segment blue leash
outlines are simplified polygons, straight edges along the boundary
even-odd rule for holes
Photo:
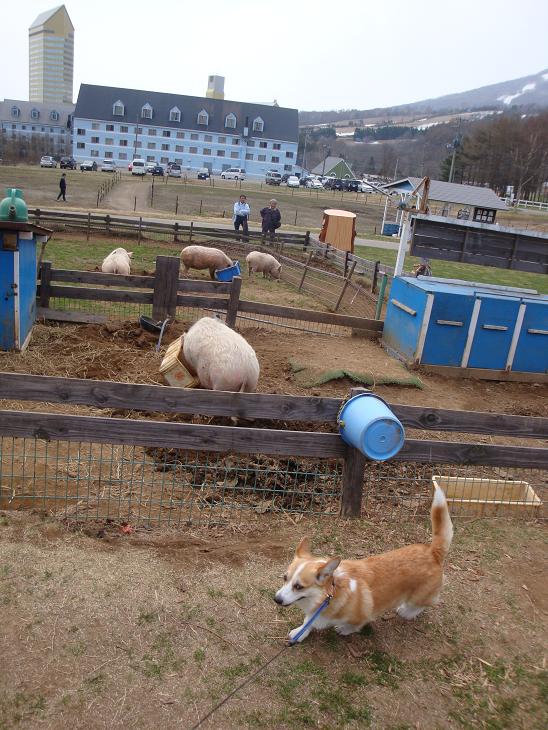
[[[329,604],[332,598],[332,595],[328,595],[321,605],[319,606],[311,617],[298,633],[293,638],[288,641],[288,646],[292,646],[299,641],[301,637],[313,623],[320,614]]]

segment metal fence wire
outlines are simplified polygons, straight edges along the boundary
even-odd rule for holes
[[[108,520],[132,524],[173,526],[250,521],[266,514],[300,513],[317,516],[336,516],[340,508],[343,462],[339,459],[278,458],[259,454],[229,454],[138,446],[2,437],[0,441],[0,509],[42,509],[58,518],[75,521]],[[548,497],[547,472],[540,470],[410,463],[406,462],[370,463],[365,468],[363,515],[387,520],[423,518],[428,514],[432,493],[432,480],[435,476],[447,492],[452,515],[469,517],[482,516],[515,517],[524,519],[545,518],[544,503]]]

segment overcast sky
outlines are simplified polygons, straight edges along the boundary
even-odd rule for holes
[[[209,73],[225,75],[225,94],[228,99],[278,103],[303,110],[389,106],[465,90],[534,73],[548,67],[548,0],[319,0],[68,0],[66,6],[75,28],[74,101],[81,82],[203,96]],[[2,11],[0,26],[0,98],[28,99],[28,28],[38,14],[56,6],[49,0],[10,0]]]

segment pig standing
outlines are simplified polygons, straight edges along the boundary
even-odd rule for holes
[[[246,260],[248,264],[248,270],[250,278],[253,273],[263,273],[263,277],[266,278],[269,276],[279,281],[280,279],[282,265],[270,254],[257,251],[252,251],[247,255]]]
[[[130,275],[131,265],[131,258],[134,252],[129,252],[122,248],[115,248],[104,260],[101,267],[102,273],[111,273],[125,275]]]
[[[196,322],[184,336],[183,355],[188,364],[196,373],[201,385],[206,389],[236,392],[255,392],[258,381],[260,369],[255,352],[245,339],[218,319],[205,317]]]
[[[191,245],[184,248],[181,252],[181,258],[184,268],[183,275],[186,276],[190,268],[199,269],[208,269],[210,274],[211,279],[215,279],[215,270],[226,268],[232,266],[232,261],[224,252],[219,249],[195,245]]]

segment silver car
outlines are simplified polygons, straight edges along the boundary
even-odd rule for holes
[[[41,157],[40,163],[40,167],[56,168],[57,167],[57,163],[53,157],[45,155]]]

